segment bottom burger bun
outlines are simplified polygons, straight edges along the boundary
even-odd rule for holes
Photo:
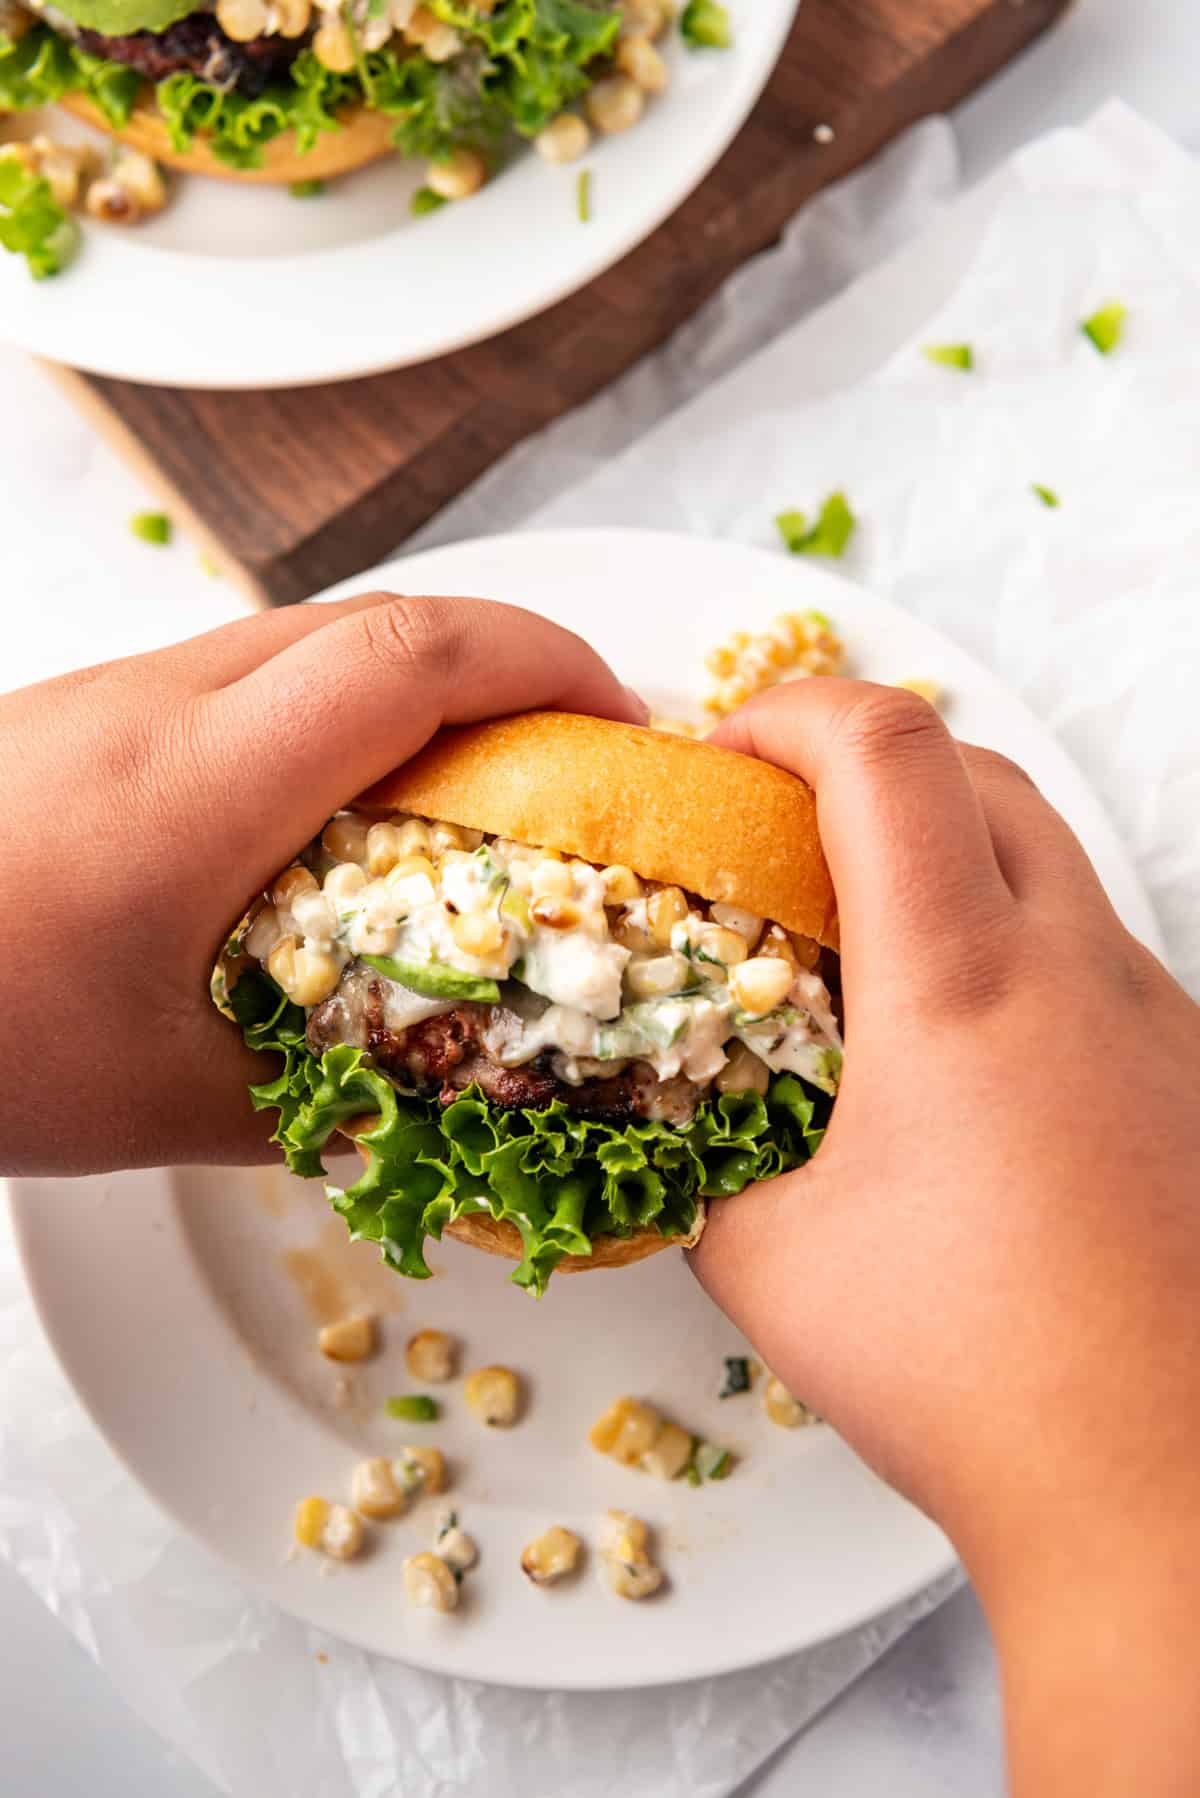
[[[293,131],[285,131],[262,146],[260,166],[246,169],[234,168],[217,157],[199,135],[185,151],[175,149],[151,92],[135,106],[126,125],[114,129],[94,103],[81,94],[66,94],[57,103],[82,121],[140,151],[157,162],[192,173],[249,183],[284,184],[305,180],[324,180],[344,175],[392,151],[395,120],[357,105],[339,114],[339,130],[322,133],[312,148],[302,153],[297,150]]]
[[[701,1206],[697,1226],[687,1238],[664,1236],[653,1228],[641,1228],[629,1237],[596,1235],[591,1256],[566,1256],[557,1265],[556,1272],[570,1273],[623,1267],[644,1259],[668,1247],[693,1246],[701,1233],[705,1213]],[[489,1213],[479,1212],[458,1219],[446,1226],[444,1234],[483,1252],[515,1262],[521,1262],[524,1250],[519,1231],[510,1221],[494,1219]],[[366,1116],[348,1121],[340,1127],[341,1133],[353,1139],[379,1124],[378,1117]],[[364,1163],[370,1167],[370,1154],[364,1146],[358,1145]]]

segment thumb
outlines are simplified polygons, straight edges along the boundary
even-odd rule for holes
[[[642,722],[645,712],[598,655],[577,636],[530,611],[475,599],[397,597],[330,621],[201,702],[205,733],[232,792],[244,789],[247,802],[234,806],[222,830],[223,855],[241,890],[264,882],[319,829],[333,812],[414,754],[445,723],[461,723],[538,707],[559,708]]]

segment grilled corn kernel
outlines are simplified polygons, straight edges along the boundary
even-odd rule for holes
[[[746,938],[738,931],[719,924],[707,924],[700,927],[695,934],[696,945],[704,954],[725,967],[732,967],[745,962],[749,953]]]
[[[504,929],[495,911],[476,910],[451,917],[451,931],[457,946],[465,954],[478,958],[484,958],[495,955],[504,944]]]
[[[730,992],[736,1003],[746,1011],[759,1016],[764,1015],[782,1004],[791,988],[795,977],[793,969],[787,961],[775,956],[760,955],[752,958],[731,970],[729,977]]]
[[[295,1004],[305,1008],[314,1006],[330,996],[337,987],[342,972],[338,958],[327,950],[304,943],[291,951],[289,976],[286,980],[271,967],[272,974]],[[272,952],[271,962],[286,945],[281,944],[279,949]],[[286,956],[281,963],[285,968],[288,964]]]
[[[248,42],[263,35],[266,31],[268,23],[268,11],[264,0],[218,0],[216,11],[217,22],[229,38],[236,42]]]
[[[577,160],[587,152],[591,139],[587,124],[580,115],[569,113],[561,113],[544,127],[534,139],[535,147],[544,160],[553,164],[563,164]]]
[[[737,932],[745,939],[748,949],[752,951],[762,933],[764,920],[753,912],[737,906],[715,902],[709,909],[714,922]]]
[[[433,862],[423,855],[413,854],[399,860],[386,877],[389,887],[393,887],[401,882],[417,876],[424,877],[432,887],[436,887],[437,875]]]
[[[302,1546],[315,1549],[320,1546],[321,1537],[329,1512],[329,1506],[326,1500],[317,1496],[310,1496],[300,1501],[295,1515],[294,1530],[295,1539]]]
[[[433,62],[446,61],[456,53],[461,41],[457,31],[443,23],[425,5],[418,5],[411,14],[404,28],[404,34],[407,41],[420,46],[429,60]]]
[[[798,970],[800,965],[798,956],[792,940],[787,932],[777,925],[773,924],[768,927],[758,945],[758,955],[777,958],[787,961],[794,970]]]
[[[771,1375],[765,1383],[763,1394],[764,1409],[771,1421],[784,1428],[797,1428],[816,1421],[814,1414],[802,1403],[794,1397],[776,1376]]]
[[[648,1529],[641,1520],[619,1511],[609,1511],[602,1522],[600,1538],[600,1557],[605,1576],[612,1590],[624,1598],[639,1599],[650,1595],[662,1585],[663,1572],[653,1564],[648,1554]]]
[[[444,158],[427,164],[425,180],[427,186],[443,199],[450,201],[461,200],[477,192],[486,179],[486,165],[477,151],[461,147],[452,151]]]
[[[297,938],[291,934],[280,937],[267,956],[267,965],[268,971],[279,986],[290,996],[295,977],[295,962],[298,945]]]
[[[650,1596],[662,1586],[664,1578],[662,1570],[649,1561],[624,1562],[612,1557],[602,1557],[604,1571],[611,1590],[617,1595],[630,1600],[640,1600]]]
[[[370,1315],[362,1314],[343,1319],[322,1328],[318,1337],[318,1348],[327,1358],[340,1362],[355,1362],[365,1359],[372,1353],[375,1342],[374,1318]]]
[[[615,56],[617,67],[634,81],[642,93],[657,94],[665,90],[669,79],[667,66],[662,56],[648,37],[639,33],[620,37]]]
[[[530,916],[533,921],[555,930],[572,929],[581,923],[583,914],[580,908],[573,900],[546,895],[535,898],[530,906]]]
[[[647,1554],[649,1537],[648,1527],[645,1522],[624,1511],[609,1509],[602,1520],[599,1537],[599,1550],[602,1555],[614,1555],[627,1559]]]
[[[716,1076],[715,1083],[717,1090],[722,1093],[752,1091],[764,1096],[770,1083],[770,1071],[766,1064],[743,1044],[737,1044],[731,1051],[727,1060]]]
[[[393,869],[402,856],[399,829],[390,823],[382,822],[371,825],[366,840],[367,868],[372,877],[382,877]]]
[[[505,1367],[492,1365],[474,1371],[467,1376],[464,1385],[464,1395],[469,1408],[488,1427],[508,1427],[516,1421],[520,1405],[521,1389],[517,1374]]]
[[[656,943],[664,948],[670,946],[672,928],[688,916],[688,905],[682,890],[676,886],[664,886],[652,894],[647,901],[647,917],[650,933]]]
[[[633,1466],[653,1444],[663,1425],[660,1415],[654,1408],[630,1396],[622,1396],[613,1402],[592,1427],[589,1436],[590,1445],[599,1452],[610,1455],[624,1465]]]
[[[941,698],[942,689],[939,683],[930,679],[916,677],[903,680],[895,683],[898,688],[911,692],[924,699],[931,705],[937,707]]]
[[[450,849],[471,853],[481,845],[484,834],[478,830],[450,823],[438,822],[431,827],[431,840],[436,854],[443,854]]]
[[[570,868],[558,858],[543,857],[533,867],[530,880],[530,891],[535,898],[568,898],[572,896],[575,882]]]
[[[434,1496],[444,1491],[448,1483],[446,1463],[442,1452],[435,1447],[417,1446],[406,1446],[394,1464],[397,1477],[407,1493],[411,1494],[419,1491],[423,1496]]]
[[[459,1597],[458,1583],[451,1568],[434,1553],[426,1551],[407,1558],[403,1564],[403,1578],[406,1597],[409,1604],[415,1607],[432,1609],[441,1612],[450,1612],[457,1608]]]
[[[735,651],[727,645],[722,644],[717,646],[705,655],[704,664],[707,671],[719,679],[727,677],[734,672],[736,665]]]
[[[527,1545],[522,1552],[520,1563],[522,1570],[535,1585],[551,1584],[569,1575],[578,1565],[582,1549],[581,1539],[574,1533],[562,1526],[552,1526]]]
[[[660,0],[623,0],[621,34],[641,35],[655,40],[663,32],[670,16],[670,8]]]
[[[629,993],[636,998],[653,998],[680,991],[687,983],[689,968],[687,961],[682,955],[673,952],[663,955],[636,959],[626,967],[624,979]]]
[[[351,1500],[356,1510],[369,1518],[386,1519],[400,1514],[407,1506],[409,1493],[397,1482],[391,1461],[383,1457],[373,1457],[356,1464],[351,1479]]]
[[[282,873],[273,885],[271,895],[276,906],[283,908],[289,907],[294,899],[302,893],[316,891],[318,886],[316,879],[309,869],[299,864],[294,864]]]
[[[243,942],[244,952],[260,961],[265,960],[280,939],[283,933],[275,907],[266,904],[257,914],[247,930]]]
[[[141,209],[132,193],[112,176],[104,176],[90,183],[85,196],[85,208],[89,215],[106,222],[117,224],[136,224],[142,216]]]
[[[594,128],[607,136],[621,132],[640,122],[645,106],[645,97],[640,87],[627,74],[615,73],[598,80],[587,94],[585,104],[589,119]]]
[[[369,828],[368,821],[357,814],[346,812],[337,815],[328,822],[322,833],[322,845],[335,861],[365,865],[367,836]]]
[[[410,1338],[405,1349],[405,1364],[410,1375],[419,1382],[440,1382],[453,1377],[457,1352],[456,1340],[450,1335],[437,1329],[424,1329]]]
[[[399,844],[399,853],[402,858],[417,856],[432,860],[433,850],[433,838],[429,826],[420,819],[409,819],[397,827]]]
[[[123,145],[114,150],[110,173],[133,197],[143,214],[161,211],[166,203],[167,191],[162,172],[152,158],[139,151]]]
[[[311,49],[317,60],[327,70],[337,73],[349,73],[355,68],[355,51],[352,37],[344,21],[339,16],[326,16],[314,34],[311,43]]]
[[[366,883],[366,877],[361,866],[353,862],[336,864],[326,875],[323,884],[323,891],[337,906],[357,897]]]
[[[477,1563],[479,1557],[477,1543],[459,1526],[457,1512],[451,1511],[439,1520],[435,1534],[434,1551],[453,1571],[460,1574],[467,1571]]]
[[[639,1464],[645,1472],[663,1480],[673,1480],[683,1472],[692,1456],[692,1435],[676,1423],[665,1422],[649,1448],[641,1455]]]
[[[272,9],[277,30],[285,38],[295,38],[303,35],[311,22],[312,8],[311,0],[272,0]]]
[[[298,928],[309,941],[329,944],[337,927],[337,915],[333,902],[317,888],[299,892],[293,899],[291,905],[292,916]]]
[[[57,204],[65,208],[73,207],[78,203],[84,173],[92,153],[76,147],[57,144],[47,136],[40,134],[33,139],[31,146],[35,160],[37,171],[49,185],[52,197]],[[0,35],[4,32],[0,16]],[[0,4],[0,15],[4,10]]]
[[[610,933],[614,942],[636,954],[646,954],[657,947],[647,930],[626,914],[622,914],[612,924]]]
[[[357,1556],[364,1544],[365,1533],[362,1521],[355,1511],[343,1503],[333,1503],[326,1506],[316,1545],[325,1555],[338,1560],[349,1560]],[[310,1500],[306,1504],[310,1505],[315,1502]]]
[[[604,889],[604,902],[606,906],[623,905],[641,898],[644,886],[638,876],[626,866],[619,863],[603,868],[601,877]]]

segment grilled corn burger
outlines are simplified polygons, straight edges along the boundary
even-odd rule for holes
[[[497,0],[468,6],[457,0],[143,0],[0,0],[0,114],[58,103],[159,161],[201,173],[277,182],[320,179],[345,173],[392,149],[433,159],[430,186],[438,198],[459,198],[481,185],[490,156],[510,134],[534,138],[610,68],[623,13],[611,0]]]
[[[830,984],[836,980],[836,914],[809,787],[775,767],[704,743],[584,716],[533,713],[441,733],[423,752],[336,817],[253,906],[227,943],[214,975],[212,995],[253,1047],[283,1054],[283,1073],[252,1090],[255,1106],[279,1110],[276,1138],[295,1173],[321,1174],[321,1153],[336,1130],[357,1138],[367,1170],[349,1189],[328,1189],[354,1235],[376,1240],[400,1272],[425,1277],[424,1237],[446,1233],[517,1260],[516,1282],[540,1293],[553,1270],[620,1265],[699,1234],[706,1201],[803,1163],[818,1147],[841,1069],[841,1044]]]

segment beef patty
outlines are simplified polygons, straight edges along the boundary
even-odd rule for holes
[[[229,38],[211,12],[195,12],[169,26],[162,32],[141,31],[121,36],[109,36],[81,27],[75,37],[81,48],[97,56],[134,68],[155,84],[176,72],[189,71],[223,90],[234,90],[248,98],[256,98],[274,81],[283,78],[302,45],[302,40],[270,36],[239,43]]]
[[[474,1083],[496,1107],[541,1110],[559,1100],[578,1116],[615,1125],[650,1116],[681,1123],[690,1120],[700,1093],[683,1075],[662,1082],[647,1063],[631,1062],[613,1076],[570,1084],[553,1073],[553,1054],[546,1051],[522,1066],[506,1067],[494,1060],[481,1044],[492,1007],[467,1003],[404,1029],[394,1030],[385,1023],[382,991],[378,982],[369,984],[365,1002],[365,1045],[379,1068],[404,1085],[433,1096],[446,1106]],[[307,1033],[310,1048],[318,1054],[344,1038],[345,1009],[337,995],[311,1011]]]

